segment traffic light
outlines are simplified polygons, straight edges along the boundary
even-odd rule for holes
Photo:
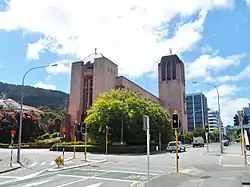
[[[82,132],[81,130],[82,134],[85,134],[87,129],[86,130],[87,126],[86,123],[82,122],[81,125],[82,123],[82,130],[81,128]]]
[[[208,132],[209,132],[209,125],[207,124],[205,124],[205,131]]]
[[[179,127],[179,121],[178,114],[174,113],[172,116],[172,128],[174,129],[178,129]]]
[[[247,125],[249,122],[248,116],[245,114],[243,120],[243,125]]]
[[[237,114],[235,114],[234,119],[234,126],[238,126],[239,124],[239,118]]]

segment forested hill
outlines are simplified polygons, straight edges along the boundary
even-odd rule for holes
[[[29,86],[25,86],[24,91],[24,104],[27,105],[35,107],[46,106],[50,108],[51,109],[62,109],[67,108],[69,99],[69,94],[59,91],[42,89]],[[20,103],[21,97],[21,85],[17,85],[0,82],[0,99],[7,99],[9,98],[14,100],[19,103]]]

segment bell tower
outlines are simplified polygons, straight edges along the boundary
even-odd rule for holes
[[[170,55],[162,57],[160,62],[158,65],[158,80],[159,98],[162,106],[166,108],[170,113],[171,115],[176,109],[178,112],[181,123],[180,131],[184,132],[187,131],[187,111],[186,107],[185,84],[185,73],[184,64],[179,58],[176,54],[172,54],[172,49],[170,49]]]

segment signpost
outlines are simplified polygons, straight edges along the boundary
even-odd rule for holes
[[[180,172],[179,171],[179,166],[178,159],[179,161],[178,150],[178,134],[179,124],[179,120],[178,111],[177,113],[176,109],[172,115],[172,128],[175,129],[176,145],[176,173]]]
[[[64,127],[62,128],[63,136],[63,160],[64,160],[65,146],[66,132],[66,127]],[[63,162],[63,164],[64,164],[64,163]]]
[[[10,167],[12,167],[13,153],[13,148],[14,140],[14,136],[16,133],[16,131],[15,130],[11,130],[10,134],[11,132],[11,154],[10,163]]]
[[[147,162],[148,166],[148,177],[147,186],[149,185],[150,175],[150,129],[149,120],[149,116],[145,115],[143,115],[143,127],[144,131],[146,128],[147,140],[147,160],[148,164]]]

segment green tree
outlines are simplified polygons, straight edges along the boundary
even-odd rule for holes
[[[205,138],[205,129],[203,128],[196,128],[195,130],[194,128],[193,135],[195,137],[196,137],[200,136],[204,138]]]
[[[124,137],[124,141],[129,145],[141,145],[146,143],[145,131],[143,131],[143,115],[148,115],[150,119],[150,126],[151,142],[158,142],[158,136],[160,132],[162,135],[162,143],[165,144],[172,138],[172,131],[170,123],[170,117],[169,113],[165,110],[158,104],[155,103],[150,100],[143,97],[137,93],[126,89],[120,89],[116,90],[111,90],[110,92],[102,93],[99,98],[95,101],[94,105],[88,110],[88,115],[84,122],[88,125],[89,131],[89,136],[92,142],[99,144],[103,144],[105,140],[105,128],[107,124],[111,129],[111,134],[109,138],[112,142],[119,142],[121,137],[121,127],[122,115],[123,113]]]
[[[214,142],[218,142],[219,140],[219,134],[220,136],[219,130],[214,130],[211,132],[213,139]]]
[[[192,143],[193,139],[193,132],[184,132],[183,134],[184,142],[185,144],[189,144]]]

